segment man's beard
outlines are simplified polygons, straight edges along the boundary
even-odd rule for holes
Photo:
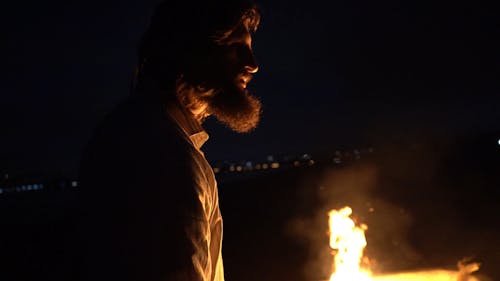
[[[262,105],[259,99],[255,96],[249,93],[247,89],[240,87],[233,81],[215,91],[216,92],[205,100],[208,104],[207,113],[214,116],[219,121],[235,131],[241,133],[249,132],[256,128],[260,120],[261,110]]]

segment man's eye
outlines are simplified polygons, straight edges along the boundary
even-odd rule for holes
[[[232,51],[236,52],[236,54],[240,56],[245,54],[248,53],[249,49],[247,45],[242,43],[233,43],[228,46],[229,50]]]

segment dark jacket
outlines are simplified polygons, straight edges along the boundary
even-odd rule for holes
[[[179,104],[172,102],[166,104],[159,99],[161,91],[151,83],[142,83],[133,95],[115,109],[97,128],[82,157],[80,178],[82,214],[81,233],[84,256],[81,269],[83,280],[157,281],[178,280],[220,281],[224,280],[221,255],[222,227],[215,176],[199,147],[209,138],[201,127]]]

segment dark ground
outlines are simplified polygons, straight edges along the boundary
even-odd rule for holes
[[[368,224],[366,255],[370,257],[374,271],[387,272],[437,267],[453,269],[460,258],[471,257],[483,263],[480,272],[500,281],[500,228],[498,217],[500,213],[499,197],[500,171],[499,150],[492,154],[484,154],[484,148],[475,141],[469,141],[465,144],[475,148],[458,152],[447,143],[403,144],[390,150],[379,149],[371,156],[345,165],[319,164],[310,167],[292,168],[256,177],[230,181],[220,178],[220,197],[224,223],[224,256],[226,279],[230,281],[321,280],[328,276],[331,261],[327,233],[327,210],[348,205],[352,206],[357,219]],[[57,280],[69,273],[73,260],[64,257],[64,244],[73,239],[74,190],[43,192],[0,197],[1,232],[0,237],[0,281]],[[445,154],[442,147],[450,147]]]

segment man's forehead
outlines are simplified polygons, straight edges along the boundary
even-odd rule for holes
[[[247,24],[246,24],[242,21],[235,28],[224,33],[222,40],[218,40],[220,44],[229,44],[237,42],[243,42],[248,44],[251,45],[252,39],[252,35]]]

